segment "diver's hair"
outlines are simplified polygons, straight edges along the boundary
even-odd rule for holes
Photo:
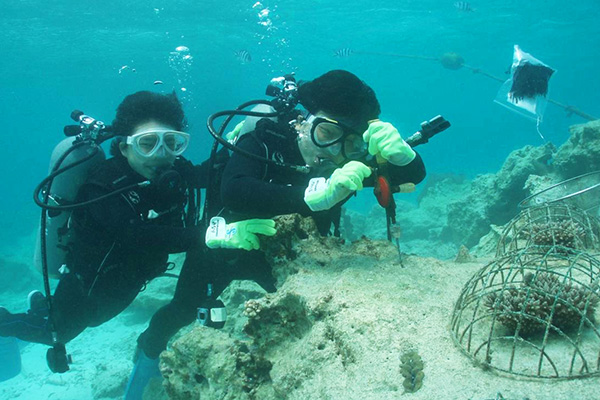
[[[116,135],[115,139],[111,143],[110,150],[110,154],[114,156],[120,156],[119,143],[123,142],[126,136],[130,136],[136,127],[149,121],[153,120],[173,128],[175,130],[182,131],[187,127],[187,123],[182,105],[174,91],[170,94],[163,94],[147,91],[140,91],[133,94],[126,96],[117,109],[115,118],[112,123],[112,127]]]
[[[350,72],[343,70],[332,70],[313,80],[300,85],[298,91],[299,102],[312,114],[321,111],[331,115],[349,120],[354,126],[362,128],[367,125],[367,121],[378,118],[381,112],[380,105],[374,92],[366,83]]]

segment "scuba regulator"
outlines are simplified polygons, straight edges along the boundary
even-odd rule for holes
[[[283,113],[288,112],[294,109],[298,103],[297,84],[293,74],[288,74],[281,77],[277,77],[272,79],[266,89],[266,95],[270,96],[275,98],[271,102],[271,106],[279,113]]]
[[[113,137],[112,130],[101,121],[97,120],[90,116],[86,115],[81,110],[74,110],[69,117],[80,124],[76,125],[66,125],[63,130],[65,135],[69,137],[74,136],[78,136],[82,140],[92,140],[98,144],[107,139]]]
[[[71,114],[71,118],[80,123],[76,125],[68,125],[64,127],[64,133],[66,137],[55,149],[53,156],[57,160],[51,160],[50,174],[34,189],[34,202],[43,209],[58,213],[65,210],[69,210],[89,204],[74,204],[72,200],[56,194],[51,193],[51,187],[55,178],[99,156],[104,158],[104,154],[100,146],[102,142],[113,137],[112,129],[102,122],[91,117],[78,110],[74,110]],[[65,166],[62,165],[71,154],[70,162]],[[39,199],[43,193],[44,199]],[[47,201],[51,200],[52,204]]]
[[[205,225],[208,226],[207,218],[209,213],[209,205],[212,201],[210,190],[214,185],[214,173],[219,145],[221,145],[231,151],[252,159],[257,160],[268,165],[274,165],[280,167],[285,167],[297,172],[306,173],[310,173],[310,167],[303,165],[298,165],[284,162],[279,160],[266,158],[243,150],[223,138],[223,135],[232,119],[236,116],[267,118],[280,117],[293,112],[298,103],[297,83],[293,74],[288,74],[281,77],[277,77],[272,79],[266,89],[266,94],[274,98],[271,100],[253,100],[243,103],[233,110],[226,110],[215,113],[209,116],[207,122],[207,127],[209,132],[215,140],[210,155],[209,160],[207,192],[204,207],[204,211]],[[275,112],[261,112],[244,110],[245,108],[258,105],[265,105],[273,108]],[[214,126],[214,121],[218,118],[223,116],[227,117],[218,130]]]
[[[273,78],[270,82],[266,89],[266,94],[275,98],[271,100],[254,100],[243,103],[234,110],[227,110],[215,113],[209,116],[207,123],[207,128],[215,140],[211,153],[211,160],[215,157],[219,144],[232,151],[253,159],[272,165],[289,168],[296,171],[307,173],[311,170],[305,165],[296,165],[255,155],[238,148],[233,144],[224,139],[223,135],[233,117],[237,116],[256,117],[265,118],[278,117],[292,112],[298,103],[297,84],[293,74],[289,74],[282,77]],[[244,109],[251,106],[260,105],[260,104],[272,107],[276,111],[272,112],[267,112],[245,111]],[[218,130],[214,128],[214,120],[223,116],[228,116]]]

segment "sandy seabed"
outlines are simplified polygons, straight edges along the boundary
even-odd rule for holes
[[[422,399],[481,400],[485,399],[536,400],[600,399],[600,377],[567,380],[537,379],[516,379],[499,375],[475,365],[455,344],[450,333],[449,326],[454,305],[466,281],[489,260],[462,263],[405,255],[401,266],[394,247],[384,242],[374,242],[379,256],[364,254],[358,256],[350,251],[314,254],[309,256],[321,262],[290,274],[277,296],[293,293],[313,305],[327,301],[328,317],[314,323],[310,332],[299,338],[290,338],[269,350],[266,355],[273,363],[271,374],[274,386],[294,388],[274,398],[289,399]],[[137,336],[145,327],[154,310],[166,301],[173,290],[174,279],[158,279],[121,315],[100,327],[87,330],[66,346],[74,360],[70,372],[60,375],[50,373],[45,364],[45,346],[30,344],[22,348],[23,369],[19,376],[0,384],[0,399],[41,400],[45,399],[78,400],[84,399],[109,400],[122,398],[127,379],[133,365],[131,361]],[[423,387],[414,393],[405,393],[400,372],[400,356],[408,350],[416,350],[424,361]],[[329,324],[336,339],[318,350],[324,329]],[[205,332],[216,332],[202,327],[195,327]],[[203,395],[202,400],[214,398]],[[219,335],[228,336],[220,330]]]

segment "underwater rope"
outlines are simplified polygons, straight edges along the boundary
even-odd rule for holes
[[[457,70],[463,67],[468,69],[475,73],[482,75],[502,83],[505,82],[505,79],[500,78],[489,73],[479,68],[465,64],[463,57],[457,53],[451,52],[445,53],[440,57],[435,57],[403,54],[365,51],[355,51],[348,49],[341,49],[334,52],[334,55],[341,57],[346,57],[353,54],[366,55],[386,56],[391,57],[413,59],[417,59],[440,62],[444,68],[452,70]],[[566,105],[547,97],[547,101],[564,109],[569,117],[574,114],[590,121],[598,120],[598,118],[580,110],[576,106]]]

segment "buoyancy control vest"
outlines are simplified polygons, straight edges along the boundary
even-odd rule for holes
[[[176,174],[171,184],[161,183],[159,179],[146,186],[131,188],[95,204],[93,209],[88,207],[75,210],[71,218],[70,236],[71,240],[67,264],[69,270],[78,274],[86,280],[93,279],[98,273],[117,267],[133,279],[139,279],[142,283],[164,272],[167,266],[168,253],[138,239],[135,228],[153,225],[179,227],[187,227],[187,213],[191,190],[175,168],[166,172]],[[145,179],[130,169],[126,159],[118,156],[105,161],[91,175],[81,189],[79,201],[87,201],[86,196],[95,196],[116,191],[133,185]],[[106,225],[107,219],[116,222],[116,226]],[[128,232],[130,226],[133,230]]]

